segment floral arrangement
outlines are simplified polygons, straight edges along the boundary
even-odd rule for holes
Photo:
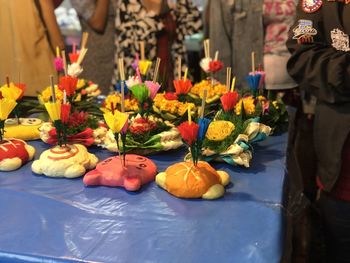
[[[237,92],[232,89],[221,96],[220,100],[222,109],[217,112],[214,118],[210,123],[205,134],[205,137],[202,143],[201,148],[202,159],[206,161],[218,160],[226,162],[233,165],[242,165],[246,167],[249,167],[250,160],[252,159],[252,148],[251,144],[258,141],[263,140],[270,134],[271,128],[259,122],[259,118],[254,118],[245,114],[247,112],[254,114],[256,109],[254,102],[248,97],[241,98]],[[191,154],[188,154],[185,159],[190,159]]]
[[[124,143],[126,151],[136,152],[145,154],[150,152],[174,149],[182,145],[181,139],[179,139],[179,134],[176,128],[171,123],[153,115],[152,110],[155,106],[157,93],[161,85],[156,81],[158,69],[161,59],[157,59],[154,75],[152,80],[147,80],[143,82],[139,66],[140,60],[136,66],[136,76],[131,76],[124,86],[125,78],[123,60],[121,59],[118,61],[119,71],[121,75],[120,92],[109,96],[105,101],[104,112],[112,112],[117,109],[123,112],[128,111],[137,114],[130,117],[124,132],[125,139]],[[104,142],[100,145],[112,151],[120,151],[119,143],[114,135],[109,131]],[[125,97],[126,87],[129,93]]]

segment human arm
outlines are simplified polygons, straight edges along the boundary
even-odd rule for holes
[[[76,10],[79,16],[86,20],[89,26],[94,30],[99,33],[103,33],[105,29],[106,24],[109,11],[109,7],[110,1],[108,0],[71,0],[71,4]]]
[[[296,20],[289,33],[289,38],[287,42],[287,46],[292,55],[287,64],[287,69],[289,73],[301,87],[305,88],[317,97],[318,100],[330,103],[334,103],[350,101],[350,73],[349,60],[350,62],[349,52],[347,52],[335,49],[328,41],[330,32],[325,32],[324,12],[338,12],[331,9],[337,7],[331,3],[323,1],[323,7],[314,13],[307,13],[303,11],[299,4],[298,8]],[[309,28],[306,28],[302,25],[309,25]],[[328,11],[322,9],[328,8]]]
[[[53,1],[43,0],[39,0],[40,6],[42,12],[42,16],[46,26],[48,33],[52,50],[53,51],[58,47],[63,50],[65,47],[64,41],[58,25],[54,11],[54,6]]]

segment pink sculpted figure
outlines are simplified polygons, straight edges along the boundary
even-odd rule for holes
[[[87,173],[84,177],[83,181],[85,185],[94,185],[113,186],[111,187],[119,186],[124,188],[129,191],[135,191],[139,190],[142,185],[154,180],[155,176],[157,172],[157,168],[155,164],[149,159],[142,156],[131,154],[127,154],[125,167],[123,167],[121,162],[119,156],[111,157],[99,163],[95,169]]]

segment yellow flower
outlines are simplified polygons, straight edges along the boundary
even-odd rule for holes
[[[78,79],[77,86],[77,90],[81,89],[82,88],[86,85],[86,81],[83,79]]]
[[[113,115],[112,112],[110,112],[104,113],[104,118],[108,126],[113,132],[114,133],[118,133],[121,131],[125,124],[128,120],[128,115],[129,114],[120,112],[116,110],[115,110]]]
[[[45,103],[45,107],[49,115],[51,120],[53,121],[60,120],[61,116],[61,102],[59,101],[54,102],[56,103],[52,102],[47,102]]]
[[[7,84],[2,86],[0,89],[1,92],[3,97],[8,99],[17,100],[20,96],[22,94],[22,90],[16,86],[11,82],[9,86],[7,86]]]
[[[113,104],[115,108],[118,104],[121,104],[121,96],[118,94],[112,94],[108,96],[107,97],[104,102],[104,109],[106,110],[103,110],[104,112],[109,110],[113,110],[111,108],[111,104]],[[136,99],[125,99],[125,110],[128,111],[137,111],[138,109],[138,103]]]
[[[247,96],[249,97],[245,97],[238,102],[235,107],[235,111],[236,115],[240,115],[241,113],[242,102],[243,100],[244,109],[246,114],[249,115],[253,114],[255,112],[255,108],[254,99],[252,96]]]
[[[2,121],[6,120],[11,112],[15,107],[17,104],[15,100],[6,98],[2,98],[1,100],[0,98],[0,120]]]
[[[272,102],[273,106],[277,109],[279,109],[278,103],[279,102],[275,100],[275,101]]]
[[[221,141],[225,139],[234,131],[235,127],[235,126],[232,122],[220,120],[221,121],[215,121],[211,122],[209,126],[207,131],[206,136],[209,140],[216,141]]]
[[[140,60],[138,65],[139,67],[140,72],[142,75],[146,75],[148,70],[152,63],[151,61],[147,60]]]
[[[51,87],[47,87],[38,95],[38,99],[41,104],[43,104],[50,101],[51,95]],[[55,90],[56,100],[62,101],[63,99],[63,93],[56,85],[54,86]]]

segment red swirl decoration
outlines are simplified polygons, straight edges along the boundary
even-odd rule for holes
[[[79,151],[79,149],[74,145],[67,146],[67,145],[65,146],[52,148],[50,151],[51,153],[59,155],[60,156],[48,156],[48,159],[56,161],[67,159],[68,159],[76,155]]]

